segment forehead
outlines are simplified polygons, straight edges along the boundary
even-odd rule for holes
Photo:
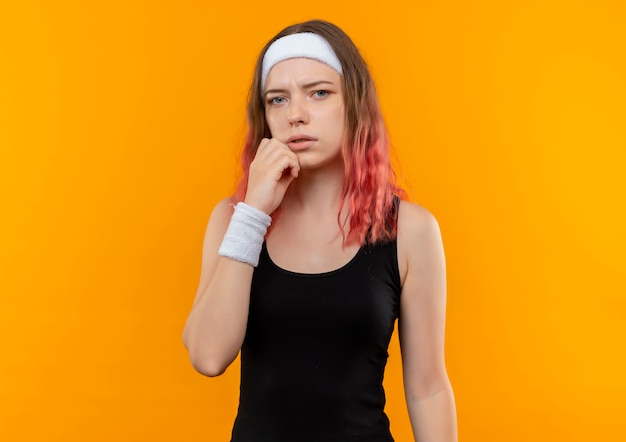
[[[282,83],[287,82],[305,83],[323,80],[332,82],[341,85],[341,77],[338,72],[321,62],[313,59],[305,58],[293,58],[291,59],[283,60],[272,67],[267,77],[265,88],[266,89],[273,85],[274,87]]]

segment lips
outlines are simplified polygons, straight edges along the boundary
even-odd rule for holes
[[[299,150],[307,148],[314,144],[317,140],[316,138],[303,134],[294,135],[289,137],[286,144],[293,150]]]
[[[316,138],[307,135],[301,134],[297,135],[295,135],[290,137],[287,141],[287,143],[297,143],[307,141],[316,141]]]

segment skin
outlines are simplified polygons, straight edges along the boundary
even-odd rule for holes
[[[326,272],[343,266],[358,252],[359,244],[345,245],[339,231],[337,216],[343,179],[343,167],[340,153],[345,127],[341,77],[334,70],[315,60],[296,58],[277,63],[269,73],[265,87],[266,118],[273,138],[262,140],[251,166],[246,203],[268,214],[282,204],[281,216],[266,239],[268,251],[276,264],[288,270],[304,273]],[[440,231],[436,220],[426,209],[402,200],[398,217],[398,261],[402,282],[399,328],[406,399],[416,442],[447,442],[458,440],[454,398],[445,367],[444,342],[446,290],[445,261]],[[239,352],[245,335],[253,266],[216,255],[233,212],[226,198],[215,207],[208,224],[204,242],[202,272],[198,291],[182,336],[193,366],[203,375],[216,376],[224,372]],[[304,134],[308,140],[301,143],[289,141]]]

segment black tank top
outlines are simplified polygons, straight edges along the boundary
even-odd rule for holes
[[[304,274],[287,271],[272,263],[264,243],[258,265],[253,274],[247,331],[241,350],[240,403],[232,434],[232,442],[392,442],[388,419],[384,412],[385,396],[382,384],[389,343],[399,311],[401,286],[397,257],[397,245],[395,241],[363,246],[349,263],[334,271],[318,274]]]

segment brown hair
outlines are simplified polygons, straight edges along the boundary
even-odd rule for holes
[[[392,208],[394,195],[404,196],[404,192],[398,187],[389,157],[389,144],[387,132],[382,116],[374,84],[367,65],[350,37],[334,24],[321,20],[313,20],[286,27],[266,44],[258,57],[248,99],[247,116],[249,129],[242,157],[242,163],[244,175],[238,186],[235,198],[243,201],[247,187],[248,170],[259,144],[263,138],[272,138],[266,120],[261,77],[263,58],[270,45],[279,38],[296,33],[312,32],[326,39],[333,49],[342,66],[343,95],[345,110],[346,134],[342,153],[345,167],[342,206],[349,203],[349,229],[346,236],[345,226],[340,223],[340,228],[347,242],[355,241],[362,244],[366,241],[388,240],[395,237],[396,223]]]

